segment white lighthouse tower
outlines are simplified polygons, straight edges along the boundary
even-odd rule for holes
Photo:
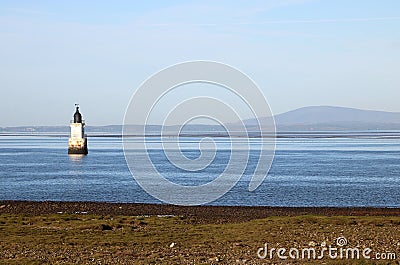
[[[68,146],[68,154],[80,154],[84,155],[88,154],[87,141],[86,135],[85,135],[84,131],[85,123],[83,119],[82,121],[82,116],[79,111],[79,105],[75,103],[76,110],[75,114],[74,112],[73,120],[71,120],[70,125],[71,131]]]

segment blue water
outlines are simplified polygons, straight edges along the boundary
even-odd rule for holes
[[[269,174],[260,187],[254,192],[248,192],[249,176],[255,167],[257,150],[252,150],[251,158],[246,173],[233,189],[218,200],[210,203],[214,205],[257,205],[280,206],[361,206],[400,207],[400,139],[328,138],[286,138],[277,140],[276,154]],[[162,203],[148,194],[136,183],[127,167],[120,138],[101,137],[89,138],[89,156],[67,156],[67,137],[0,136],[0,200],[40,200],[128,202]],[[205,169],[192,173],[177,169],[170,165],[161,149],[154,148],[150,151],[152,159],[158,169],[166,172],[167,178],[177,183],[192,185],[201,185],[216,177],[225,167],[229,158],[229,148],[222,148],[216,155],[213,163]],[[187,138],[183,146],[185,155],[190,158],[196,158],[199,154],[197,149],[198,139]],[[227,139],[217,139],[218,145],[227,146]],[[252,139],[252,145],[257,147],[258,139]],[[155,144],[160,140],[155,138]]]

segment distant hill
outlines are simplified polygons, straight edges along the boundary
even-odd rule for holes
[[[400,130],[400,113],[369,110],[364,110],[352,108],[328,106],[311,106],[301,108],[276,115],[274,117],[277,129],[277,131],[326,131],[341,130],[345,131],[354,130]],[[244,121],[247,127],[251,128],[255,128],[256,120],[254,119],[249,119]]]
[[[364,110],[352,108],[325,106],[313,106],[309,107],[304,107],[281,114],[275,116],[276,122],[280,124],[288,124],[305,123],[309,124],[339,122],[353,122],[376,123],[400,123],[400,113],[369,110]]]
[[[278,130],[396,130],[400,129],[400,113],[380,111],[355,109],[355,108],[336,107],[330,106],[312,106],[301,108],[281,114],[275,116],[275,120]]]

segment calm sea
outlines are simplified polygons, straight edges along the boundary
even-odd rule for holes
[[[277,140],[276,154],[269,174],[260,187],[252,193],[248,191],[249,177],[256,162],[251,160],[245,175],[230,192],[211,204],[216,205],[257,205],[280,206],[363,206],[400,207],[400,141],[397,137],[391,138],[379,137],[303,138],[299,135],[295,138],[282,138]],[[67,156],[68,137],[20,136],[0,136],[0,200],[29,200],[131,202],[161,203],[149,195],[135,182],[127,166],[122,149],[121,138],[103,137],[89,138],[89,156]],[[168,176],[172,181],[199,185],[222,172],[229,156],[229,148],[221,148],[210,167],[195,173],[184,172],[169,165],[161,149],[152,149],[152,159]],[[186,138],[184,147],[187,156],[198,156],[198,138]],[[228,139],[220,138],[217,145],[229,147]],[[252,145],[257,145],[259,140],[252,139]],[[155,138],[150,141],[159,142],[160,138]]]

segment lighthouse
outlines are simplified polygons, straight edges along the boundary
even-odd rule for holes
[[[74,114],[73,119],[70,123],[70,131],[71,129],[68,145],[68,154],[79,154],[84,155],[88,154],[87,141],[86,135],[85,135],[84,131],[85,123],[80,112],[79,111],[79,105],[75,103],[76,110]]]

